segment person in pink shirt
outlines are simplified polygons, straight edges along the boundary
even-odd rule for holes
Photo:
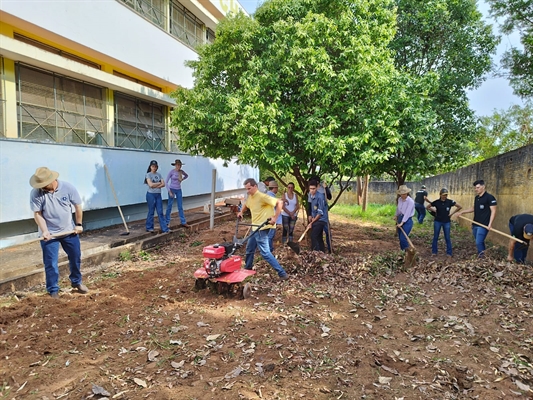
[[[188,174],[181,169],[184,164],[177,158],[174,163],[170,164],[176,167],[169,172],[166,179],[168,190],[168,203],[165,217],[166,219],[167,226],[170,227],[171,216],[174,199],[177,199],[177,206],[182,227],[189,227],[186,221],[183,208],[181,182],[188,178]]]
[[[413,199],[409,195],[411,189],[405,185],[401,185],[397,191],[398,197],[396,213],[394,218],[397,224],[397,231],[399,236],[400,246],[402,251],[408,248],[409,244],[407,239],[403,232],[399,228],[401,227],[408,236],[413,227],[413,223],[412,218],[415,212],[415,204]]]

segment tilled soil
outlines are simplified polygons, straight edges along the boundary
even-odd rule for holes
[[[252,296],[245,301],[194,288],[194,271],[202,265],[202,247],[233,237],[233,224],[228,222],[210,231],[193,233],[163,247],[134,254],[122,254],[122,259],[85,274],[85,282],[91,291],[87,296],[63,290],[59,300],[50,299],[42,287],[5,299],[0,315],[0,398],[11,399],[360,399],[533,399],[533,334],[532,267],[505,262],[505,251],[492,246],[485,260],[474,259],[475,246],[468,231],[453,227],[454,258],[445,257],[442,242],[439,257],[431,257],[432,224],[416,225],[411,236],[418,254],[417,266],[406,268],[393,229],[332,216],[333,255],[307,251],[303,241],[301,256],[279,245],[275,253],[292,278],[281,283],[272,269],[256,255],[257,274],[250,278]],[[302,225],[298,224],[295,236],[304,231]]]

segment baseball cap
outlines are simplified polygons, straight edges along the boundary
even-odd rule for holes
[[[448,195],[448,190],[446,188],[442,188],[440,191],[440,195],[444,195],[444,194]]]
[[[271,188],[278,188],[278,183],[274,180],[273,180],[269,182],[268,187]]]
[[[527,240],[529,240],[533,238],[533,224],[526,224],[524,227],[524,238]]]
[[[153,165],[158,166],[158,164],[156,160],[151,160],[149,165],[151,166]]]
[[[422,189],[426,189],[426,185],[422,185],[421,187]]]

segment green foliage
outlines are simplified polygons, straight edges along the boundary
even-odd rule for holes
[[[193,90],[179,89],[173,95],[177,103],[172,114],[172,124],[179,132],[178,147],[191,153],[249,164],[272,171],[278,180],[287,173],[292,176],[301,194],[306,194],[306,180],[313,175],[322,176],[326,171],[337,182],[343,176],[352,177],[363,171],[374,171],[377,166],[395,155],[402,139],[397,127],[403,124],[425,132],[435,121],[433,113],[428,111],[427,96],[434,86],[435,78],[427,76],[420,78],[396,70],[388,46],[395,33],[395,15],[391,0],[271,0],[265,2],[256,12],[254,21],[239,13],[223,21],[217,27],[215,43],[199,49],[199,59],[187,63],[194,70],[195,84]],[[339,194],[346,188],[341,186]]]
[[[467,91],[480,85],[484,76],[492,67],[491,55],[495,52],[498,41],[491,31],[491,26],[484,23],[474,0],[434,0],[422,2],[418,0],[394,0],[397,7],[398,21],[397,34],[389,46],[394,51],[396,68],[418,77],[432,79],[433,75],[437,75],[436,85],[428,94],[431,109],[435,117],[435,121],[429,129],[415,116],[399,125],[398,132],[401,139],[398,143],[396,156],[385,162],[379,172],[388,172],[401,185],[407,178],[418,174],[427,175],[450,170],[464,164],[470,155],[469,141],[476,132],[476,122],[473,113],[468,104]],[[422,114],[427,118],[431,117],[428,109]],[[423,103],[423,107],[428,107],[428,103]]]
[[[509,34],[517,30],[521,36],[521,42],[523,49],[512,48],[503,55],[502,62],[505,68],[509,69],[509,76],[510,82],[516,94],[524,98],[533,98],[533,1],[529,0],[487,0],[491,7],[491,14],[498,18],[503,18],[502,31]]]
[[[147,252],[143,250],[140,250],[138,254],[138,258],[143,261],[150,261],[152,258],[152,256]]]
[[[474,158],[472,161],[476,162],[502,154],[533,143],[533,103],[528,103],[523,107],[516,105],[511,106],[508,110],[495,111],[491,116],[482,117],[480,120],[480,128],[472,146]]]
[[[122,261],[128,261],[132,260],[132,255],[130,251],[128,250],[123,250],[119,255],[119,260]]]

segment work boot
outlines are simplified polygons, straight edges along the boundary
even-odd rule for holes
[[[180,225],[185,228],[190,228],[190,225],[186,223]]]
[[[59,299],[59,295],[58,292],[53,292],[55,293],[49,293],[50,297],[54,299]]]
[[[281,281],[285,281],[289,279],[289,276],[287,275],[283,275],[285,276],[281,276],[280,279]]]
[[[85,294],[89,292],[89,290],[85,285],[81,283],[81,284],[76,285],[72,285],[73,290],[74,289],[77,289],[78,292],[82,294]]]

